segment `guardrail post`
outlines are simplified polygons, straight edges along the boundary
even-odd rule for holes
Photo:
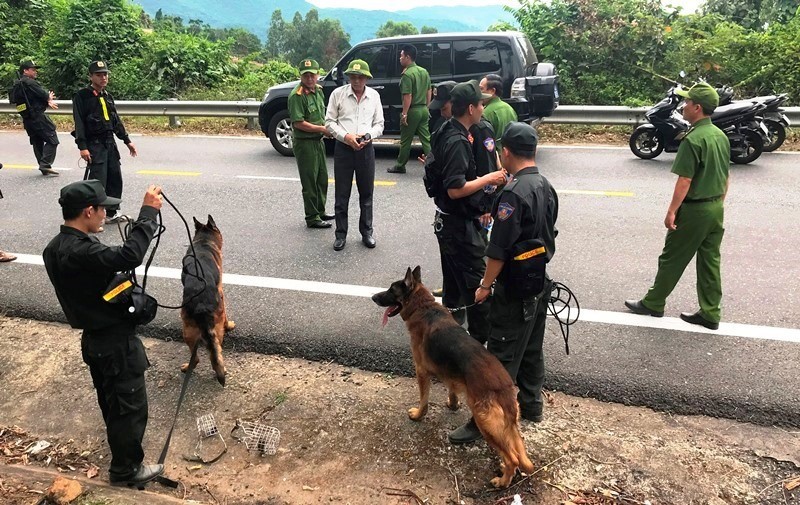
[[[179,116],[171,115],[169,117],[169,124],[170,128],[177,128],[183,125],[182,124],[182,123]],[[169,101],[176,101],[179,99],[175,98],[168,98]]]
[[[257,130],[258,128],[258,118],[254,116],[248,116],[247,120],[247,124],[246,128],[249,130]],[[245,98],[246,101],[256,101],[256,99],[254,98]]]

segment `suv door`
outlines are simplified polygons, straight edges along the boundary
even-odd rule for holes
[[[393,119],[391,115],[391,108],[401,104],[399,89],[399,77],[396,73],[394,57],[395,51],[394,44],[376,44],[356,48],[341,59],[337,65],[335,76],[332,71],[329,76],[330,84],[325,86],[326,102],[335,87],[348,83],[344,72],[351,61],[355,59],[362,59],[368,63],[373,78],[367,81],[367,85],[378,91],[382,103],[385,122],[384,129],[385,133],[392,133],[392,129],[399,131],[399,115]]]

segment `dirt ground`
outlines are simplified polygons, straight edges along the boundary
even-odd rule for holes
[[[468,419],[468,411],[450,412],[444,405],[447,396],[442,385],[433,386],[431,410],[421,424],[410,421],[405,412],[418,398],[414,379],[373,373],[329,363],[234,352],[236,331],[226,341],[227,385],[224,389],[215,381],[205,355],[192,378],[167,461],[167,475],[184,484],[176,490],[151,484],[146,492],[107,487],[108,448],[87,367],[80,361],[80,333],[63,325],[0,316],[0,504],[35,504],[56,475],[78,478],[88,492],[79,504],[177,503],[184,499],[197,503],[278,505],[323,503],[358,504],[509,504],[517,493],[524,504],[800,504],[800,433],[710,418],[678,416],[549,392],[544,422],[534,425],[523,421],[521,429],[537,471],[526,477],[518,475],[510,489],[496,491],[487,483],[498,472],[499,460],[483,441],[458,448],[447,443],[447,433]],[[146,373],[151,415],[145,439],[146,462],[156,461],[173,416],[182,378],[179,367],[188,357],[188,348],[182,343],[144,338],[152,366]],[[208,465],[184,459],[193,453],[198,440],[196,417],[212,413],[229,449],[218,462]],[[238,419],[274,427],[281,432],[276,455],[251,452],[230,434]],[[219,438],[208,438],[199,453],[208,460],[223,447]]]

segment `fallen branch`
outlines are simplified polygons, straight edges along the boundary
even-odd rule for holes
[[[587,454],[587,458],[591,460],[592,462],[603,465],[610,465],[608,466],[615,465],[624,465],[624,463],[620,462],[606,462],[600,461],[591,456],[591,455]]]
[[[567,454],[564,454],[547,464],[542,466],[530,474],[511,486],[513,488],[518,486],[530,479],[535,475],[567,456]]]
[[[412,498],[416,501],[417,505],[424,505],[425,502],[417,495],[412,491],[407,489],[403,489],[383,487],[382,490],[393,491],[385,493],[390,496],[399,496]]]
[[[448,465],[448,469],[454,479],[454,485],[457,495],[457,504],[461,504],[461,498],[459,486],[458,481],[458,479],[456,475],[453,471],[449,464]]]

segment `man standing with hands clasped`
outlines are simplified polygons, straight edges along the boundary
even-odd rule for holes
[[[724,232],[723,222],[724,202],[729,186],[730,144],[725,134],[711,122],[710,117],[719,103],[718,93],[708,83],[700,82],[688,90],[677,90],[677,94],[686,98],[682,116],[693,125],[681,142],[671,170],[678,177],[664,223],[668,230],[654,283],[642,300],[625,300],[625,306],[634,313],[656,317],[663,317],[667,297],[671,294],[689,262],[696,254],[697,292],[700,309],[694,313],[680,313],[681,320],[714,330],[718,329],[721,316],[721,303],[722,293],[720,263],[720,248]]]
[[[55,97],[52,91],[46,91],[36,79],[39,67],[33,60],[25,60],[20,63],[20,79],[15,82],[11,92],[10,101],[16,104],[16,109],[22,117],[25,130],[29,137],[39,169],[42,175],[58,176],[58,172],[52,169],[52,165],[55,160],[57,149],[59,143],[55,125],[45,113],[48,106],[53,109],[58,109],[58,105],[54,101]]]
[[[350,62],[345,72],[349,79],[349,84],[338,88],[331,93],[326,116],[326,127],[337,139],[334,155],[336,234],[333,249],[339,251],[345,247],[348,228],[348,209],[354,173],[359,196],[360,208],[359,229],[364,245],[370,249],[376,246],[372,225],[375,166],[375,154],[372,140],[382,135],[384,123],[382,104],[378,92],[366,85],[367,80],[372,77],[368,64],[362,60],[356,59]]]
[[[106,90],[109,78],[109,71],[105,61],[93,61],[89,66],[90,85],[78,91],[73,98],[73,114],[75,126],[74,136],[82,159],[87,162],[86,173],[83,179],[95,179],[100,181],[107,194],[114,199],[120,199],[123,191],[123,182],[121,170],[120,155],[114,138],[114,134],[125,143],[132,158],[137,156],[136,147],[131,141],[117,112],[113,97]],[[110,205],[107,211],[106,224],[130,220],[128,216],[121,214],[118,205]]]

